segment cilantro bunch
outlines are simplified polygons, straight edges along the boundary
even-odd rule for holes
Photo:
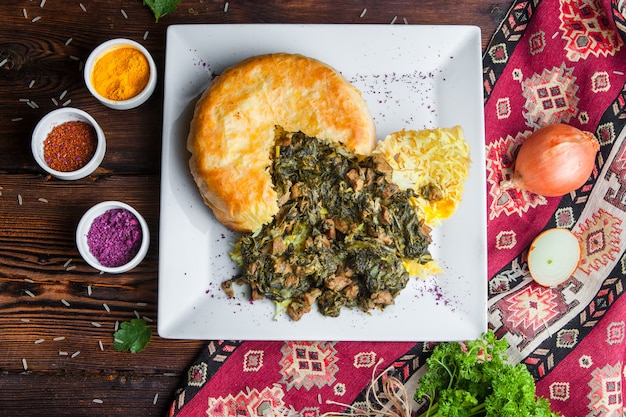
[[[487,331],[481,339],[459,343],[455,342],[438,344],[431,355],[427,360],[428,372],[421,377],[414,398],[418,402],[425,398],[428,402],[428,409],[419,417],[470,417],[475,416],[496,417],[554,417],[559,415],[551,411],[549,401],[536,395],[534,378],[523,364],[512,365],[508,363],[505,352],[508,347],[508,341],[497,339],[492,331]]]

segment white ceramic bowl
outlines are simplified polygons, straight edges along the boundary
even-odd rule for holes
[[[92,95],[105,105],[113,109],[122,110],[132,109],[141,105],[151,96],[155,89],[157,80],[157,69],[153,58],[147,49],[137,42],[128,39],[120,38],[116,38],[105,42],[96,47],[89,56],[85,64],[84,71],[84,78],[86,86]],[[91,78],[94,67],[98,59],[111,50],[120,47],[133,47],[139,50],[148,60],[150,71],[149,81],[143,91],[130,99],[119,101],[109,99],[99,94],[92,85]]]
[[[33,131],[31,143],[31,147],[34,159],[39,165],[43,169],[54,177],[64,180],[77,180],[85,177],[92,173],[99,166],[103,159],[106,151],[106,142],[104,133],[102,129],[93,117],[84,111],[79,109],[68,107],[62,107],[49,113],[40,120]],[[53,169],[45,162],[44,153],[44,142],[54,127],[70,121],[80,121],[88,123],[93,126],[96,132],[98,141],[95,153],[91,160],[81,168],[77,170],[64,172]]]
[[[144,258],[148,251],[150,240],[150,236],[148,226],[143,216],[132,207],[125,203],[117,201],[106,201],[97,204],[90,208],[82,217],[78,224],[76,231],[76,244],[80,254],[87,263],[93,267],[101,271],[114,274],[126,272],[137,266]],[[117,267],[108,267],[101,264],[91,252],[89,246],[87,236],[92,224],[97,217],[103,214],[110,209],[125,209],[132,213],[140,223],[142,232],[142,241],[138,252],[131,261],[125,264]]]

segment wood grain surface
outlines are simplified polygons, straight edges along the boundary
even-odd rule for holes
[[[170,403],[192,360],[206,344],[202,341],[163,340],[156,333],[158,254],[159,196],[163,84],[162,77],[152,98],[140,108],[121,112],[108,109],[91,97],[83,82],[81,67],[93,47],[110,38],[124,37],[139,41],[152,52],[161,76],[164,67],[166,29],[169,24],[217,23],[442,24],[481,26],[483,50],[510,5],[510,1],[450,0],[341,1],[337,0],[251,1],[182,0],[176,11],[156,22],[150,10],[139,0],[4,0],[0,6],[0,416],[59,416],[159,416],[167,414]],[[64,105],[78,107],[92,114],[103,127],[108,140],[106,157],[99,169],[88,178],[68,183],[47,177],[34,162],[30,148],[31,132],[42,115]],[[149,252],[143,263],[131,272],[115,275],[101,274],[82,261],[74,243],[75,228],[81,215],[93,204],[105,200],[123,200],[138,209],[145,217],[152,232]],[[146,349],[138,354],[116,352],[113,347],[115,324],[137,317],[145,318],[153,329],[153,337]]]

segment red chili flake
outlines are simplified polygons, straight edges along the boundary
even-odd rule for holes
[[[80,169],[88,163],[94,155],[97,147],[97,135],[95,129],[91,124],[81,121],[69,121],[54,127],[47,136],[44,142],[44,160],[49,167],[57,171],[66,172],[74,171]]]

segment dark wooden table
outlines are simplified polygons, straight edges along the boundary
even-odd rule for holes
[[[484,49],[510,4],[508,0],[486,2],[482,0],[308,1],[252,1],[182,0],[176,11],[157,22],[141,0],[4,0],[0,8],[0,416],[53,416],[69,415],[92,416],[163,416],[189,364],[204,346],[203,341],[164,340],[156,335],[160,161],[162,121],[162,77],[152,98],[140,108],[121,112],[106,108],[91,97],[83,82],[81,68],[92,48],[109,38],[126,37],[143,43],[155,57],[160,76],[164,68],[166,27],[171,24],[198,23],[277,23],[460,24],[481,26]],[[34,162],[30,149],[31,132],[42,115],[64,104],[90,112],[101,124],[109,141],[106,157],[95,174],[81,181],[65,182],[47,177]],[[119,275],[101,274],[83,262],[74,244],[75,227],[81,215],[93,204],[105,200],[122,200],[136,207],[146,218],[152,232],[150,250],[144,262],[133,271]],[[141,354],[119,353],[113,349],[113,335],[116,324],[137,317],[145,318],[153,329],[153,339]]]

